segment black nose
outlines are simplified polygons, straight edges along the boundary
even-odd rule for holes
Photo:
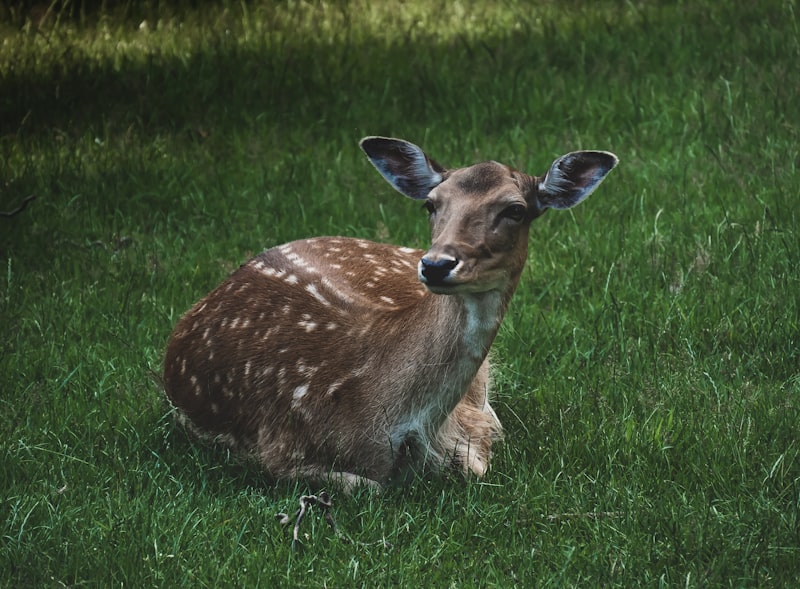
[[[433,260],[422,257],[421,262],[421,274],[429,284],[441,284],[449,274],[451,270],[455,268],[458,264],[458,260],[447,258]]]

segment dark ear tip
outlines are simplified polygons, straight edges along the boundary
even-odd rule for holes
[[[619,158],[613,153],[605,151],[594,152],[605,162],[608,172],[619,164]]]
[[[399,140],[380,136],[366,136],[359,141],[359,147],[368,155],[376,154],[380,151],[388,149],[399,142]]]
[[[603,175],[608,173],[619,164],[619,159],[615,154],[607,151],[597,151],[593,150],[589,151],[578,152],[579,158],[583,160],[585,164],[596,166],[603,169]]]
[[[375,140],[378,137],[371,136],[367,136],[362,138],[359,142],[359,146],[363,151],[367,152],[371,145],[374,145]]]

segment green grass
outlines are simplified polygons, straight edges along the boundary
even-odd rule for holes
[[[47,17],[31,2],[0,9],[0,210],[12,210],[29,194],[37,197],[20,215],[0,219],[0,585],[9,587],[430,586],[792,586],[800,576],[800,157],[800,25],[795,2],[471,2],[271,2],[163,3],[131,1],[100,11],[89,2],[54,6]],[[495,346],[498,413],[508,432],[486,480],[420,482],[379,495],[334,496],[334,516],[350,543],[339,542],[316,512],[304,521],[304,550],[291,552],[291,529],[280,528],[274,514],[294,509],[303,484],[271,483],[253,467],[189,439],[171,423],[158,382],[164,345],[177,318],[248,256],[266,247],[309,235],[340,234],[425,247],[427,225],[418,207],[392,192],[357,150],[357,140],[367,134],[396,135],[416,142],[444,164],[458,166],[493,158],[537,174],[565,151],[582,148],[614,150],[622,162],[593,197],[572,212],[547,214],[533,228],[528,267]]]

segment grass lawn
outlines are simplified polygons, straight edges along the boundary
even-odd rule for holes
[[[800,575],[800,14],[795,0],[664,2],[583,1],[233,2],[87,2],[0,6],[0,211],[12,211],[32,194],[28,207],[0,223],[0,587],[278,587],[794,586]],[[507,432],[486,479],[425,481],[381,494],[333,495],[333,514],[348,543],[336,538],[316,509],[303,522],[303,549],[291,550],[291,527],[281,527],[274,514],[294,511],[305,485],[272,482],[251,465],[191,439],[172,423],[159,382],[164,345],[179,316],[254,252],[292,239],[332,233],[425,248],[428,239],[425,212],[390,189],[357,150],[363,135],[390,135],[412,140],[445,165],[460,166],[491,158],[540,175],[557,155],[576,149],[613,150],[622,161],[594,196],[573,211],[549,213],[533,225],[528,266],[494,347],[497,412]]]

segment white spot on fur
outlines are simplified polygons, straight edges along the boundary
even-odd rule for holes
[[[327,390],[326,391],[326,395],[329,396],[333,395],[342,385],[344,381],[339,381],[334,382],[329,385]]]
[[[297,373],[304,377],[311,378],[319,369],[319,367],[313,367],[306,364],[304,360],[300,359],[297,363],[296,366]]]
[[[309,390],[308,385],[302,385],[295,388],[292,395],[292,407],[295,408],[299,407],[299,404],[304,397],[305,397]]]
[[[258,261],[254,266],[259,272],[268,277],[273,278],[282,278],[286,273],[286,271],[282,269],[277,269],[265,266],[262,262]]]
[[[391,298],[386,296],[381,296],[380,299],[385,302],[391,305],[394,305],[395,303],[394,299]]]
[[[330,306],[330,302],[320,293],[314,284],[309,284],[305,286],[305,290],[309,292],[313,297],[326,306]]]
[[[293,285],[293,284],[297,284],[298,280],[298,277],[293,274],[289,274],[285,279],[286,282]]]
[[[294,253],[290,253],[285,256],[292,264],[307,271],[311,273],[317,273],[316,268],[306,260],[298,255]]]
[[[326,277],[322,277],[320,283],[333,294],[339,298],[346,303],[352,303],[353,299],[344,292],[336,287],[336,285]]]
[[[262,341],[266,341],[269,339],[274,335],[279,332],[279,326],[273,326],[267,330],[262,338]]]
[[[299,323],[298,321],[298,326],[302,327],[307,331],[305,332],[310,332],[316,329],[318,325],[317,323],[308,321],[300,321]]]

